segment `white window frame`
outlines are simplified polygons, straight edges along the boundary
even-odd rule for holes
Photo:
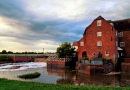
[[[118,34],[119,37],[123,37],[123,32],[121,32],[119,33]]]
[[[107,49],[105,52],[105,56],[109,56],[109,51]]]
[[[80,46],[84,46],[84,42],[80,42]]]
[[[101,20],[97,20],[97,26],[102,26],[102,21]]]
[[[125,42],[120,42],[120,47],[125,47]]]
[[[97,32],[97,37],[101,37],[102,36],[102,32]]]
[[[102,42],[100,41],[98,41],[97,44],[97,46],[102,46]]]

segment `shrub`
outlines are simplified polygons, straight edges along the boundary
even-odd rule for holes
[[[20,75],[18,76],[19,78],[28,79],[36,78],[40,76],[41,74],[38,72],[34,72],[36,73],[32,73]]]
[[[88,60],[90,59],[86,56],[87,57],[83,57],[83,60]]]
[[[102,60],[105,61],[107,59],[104,57],[102,57]]]
[[[11,57],[7,55],[0,55],[0,61],[13,61]]]

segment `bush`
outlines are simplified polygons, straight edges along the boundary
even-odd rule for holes
[[[0,55],[0,61],[13,61],[11,57],[7,55]]]
[[[38,72],[34,72],[36,73],[32,73],[20,75],[18,76],[19,78],[28,79],[36,78],[40,76],[41,74]]]
[[[105,61],[107,59],[104,57],[102,57],[102,61]]]
[[[88,60],[90,59],[86,56],[87,57],[83,57],[83,60]]]

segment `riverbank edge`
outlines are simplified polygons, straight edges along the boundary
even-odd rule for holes
[[[62,90],[129,90],[130,88],[130,87],[124,87],[112,86],[108,87],[110,86],[79,86],[71,85],[57,84],[40,83],[38,82],[28,82],[15,80],[11,80],[2,78],[0,78],[0,90],[9,90],[7,89],[12,90],[52,90],[50,89],[55,90],[59,90],[57,89]]]

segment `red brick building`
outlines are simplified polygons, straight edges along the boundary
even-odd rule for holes
[[[85,55],[86,56],[91,60],[93,60],[95,58],[101,57],[105,57],[107,59],[112,59],[114,63],[116,59],[117,61],[117,58],[123,57],[130,57],[130,19],[119,20],[117,21],[106,20],[101,16],[100,16],[93,20],[93,21],[85,30],[83,34],[83,36],[78,42],[77,40],[78,46],[78,50],[77,48],[78,56],[78,60],[82,59]],[[76,43],[75,41],[74,43]],[[73,46],[75,46],[74,44]]]

